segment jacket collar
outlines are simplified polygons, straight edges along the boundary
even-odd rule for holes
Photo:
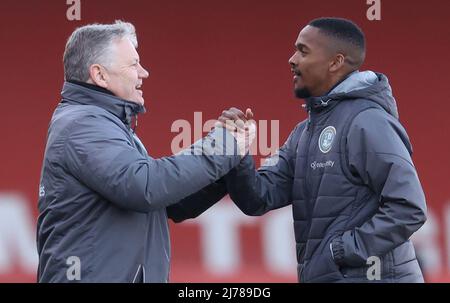
[[[133,102],[122,99],[111,94],[90,88],[71,82],[64,82],[61,94],[62,95],[62,99],[61,103],[67,103],[83,105],[94,105],[102,108],[113,114],[123,121],[126,125],[130,126],[133,116],[137,117],[138,113],[145,113],[145,109],[144,106]]]
[[[327,107],[331,107],[336,103],[341,100],[350,98],[353,91],[359,91],[373,85],[373,83],[377,78],[376,74],[370,71],[361,72],[357,70],[350,73],[342,79],[331,88],[328,93],[322,96],[312,97],[305,99],[306,103],[304,107],[308,110],[309,109],[315,111],[321,111]]]
[[[75,84],[88,88],[105,93],[110,95],[115,96],[115,94],[109,90],[105,88],[90,83],[78,81],[76,80],[67,80],[65,81],[71,83]]]

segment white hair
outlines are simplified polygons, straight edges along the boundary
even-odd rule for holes
[[[64,68],[64,76],[65,80],[75,80],[85,82],[89,79],[89,69],[92,64],[101,64],[109,67],[111,60],[111,47],[113,42],[126,37],[131,41],[136,48],[138,46],[135,27],[130,23],[117,20],[112,24],[91,24],[77,28],[71,35],[67,41],[63,58]]]

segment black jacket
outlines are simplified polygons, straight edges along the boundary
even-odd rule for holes
[[[426,204],[424,194],[411,158],[412,149],[406,132],[398,120],[397,108],[387,79],[384,75],[371,72],[355,72],[325,96],[306,100],[311,118],[298,124],[276,156],[272,157],[258,171],[254,170],[253,160],[248,156],[226,176],[227,187],[232,199],[243,212],[249,215],[261,215],[271,210],[292,204],[298,265],[298,279],[303,282],[362,282],[369,281],[367,274],[372,264],[370,256],[380,259],[379,276],[368,275],[381,282],[419,282],[424,281],[409,237],[422,226],[426,219]]]
[[[223,185],[213,183],[224,175],[242,159],[234,155],[235,145],[234,137],[223,129],[216,129],[186,150],[174,156],[156,159],[149,156],[145,148],[131,128],[132,116],[144,110],[141,106],[116,97],[107,93],[72,83],[65,83],[62,92],[63,99],[55,111],[49,127],[40,183],[37,243],[39,257],[38,280],[42,282],[71,282],[67,274],[71,269],[73,257],[78,258],[81,272],[80,279],[73,282],[167,282],[169,273],[170,245],[166,208],[170,206],[170,216],[178,221],[197,216],[224,195]]]

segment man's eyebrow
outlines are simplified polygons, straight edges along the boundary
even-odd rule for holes
[[[309,50],[309,47],[306,45],[301,43],[297,43],[296,45],[295,43],[295,47],[300,50],[302,49]]]

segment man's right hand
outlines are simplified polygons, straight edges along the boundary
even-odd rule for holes
[[[228,110],[224,110],[221,115],[218,119],[216,126],[222,125],[228,129],[234,131],[241,130],[245,131],[245,127],[246,127],[245,123],[248,121],[253,119],[253,114],[250,108],[247,109],[245,114],[240,110],[233,107]]]
[[[217,127],[224,127],[236,138],[239,150],[239,153],[243,156],[248,153],[250,147],[256,135],[256,123],[253,119],[253,114],[250,108],[246,110],[245,114],[240,110],[233,107],[228,110],[224,110],[215,125]]]

